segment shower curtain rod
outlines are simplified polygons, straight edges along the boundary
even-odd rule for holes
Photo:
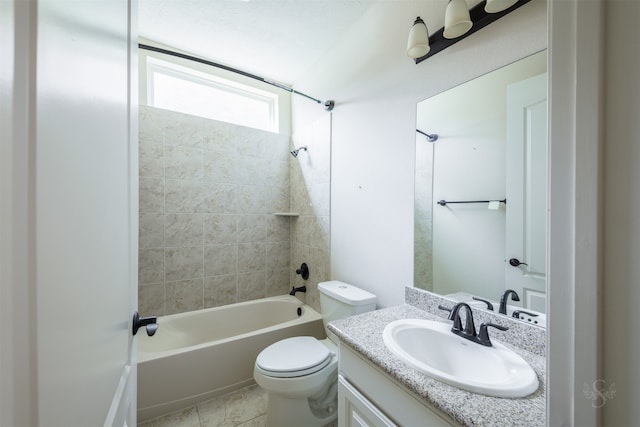
[[[181,58],[219,68],[257,80],[279,88],[294,94],[300,95],[314,101],[320,105],[321,101],[278,82],[266,79],[262,77],[228,66],[189,55],[140,43],[138,45],[139,48]]]

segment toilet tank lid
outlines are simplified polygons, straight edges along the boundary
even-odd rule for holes
[[[357,306],[375,303],[376,301],[376,296],[364,290],[349,284],[336,280],[331,280],[333,281],[321,282],[318,285],[319,291],[340,301],[352,305]]]

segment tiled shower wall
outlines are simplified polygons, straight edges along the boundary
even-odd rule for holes
[[[142,315],[164,315],[288,293],[292,274],[291,261],[291,221],[307,222],[306,216],[296,219],[274,216],[274,212],[290,211],[290,137],[145,106],[140,106],[140,132],[139,309]],[[296,198],[305,200],[304,189],[296,187]]]
[[[292,220],[291,234],[292,248],[292,273],[291,283],[296,286],[306,285],[307,291],[304,295],[305,302],[316,310],[320,310],[317,283],[330,279],[330,189],[331,177],[330,173],[331,157],[331,113],[323,113],[322,117],[294,134],[293,143],[295,147],[308,146],[308,151],[301,151],[296,159],[292,159],[290,176],[291,190],[291,210],[301,214],[297,219]],[[310,272],[309,280],[305,281],[294,271],[305,261],[309,266]]]
[[[414,287],[426,290],[433,291],[433,271],[432,264],[433,256],[432,243],[433,205],[433,160],[434,144],[427,142],[421,135],[416,141],[415,189],[414,232]]]

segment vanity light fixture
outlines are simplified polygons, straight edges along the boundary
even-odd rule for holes
[[[418,17],[411,28],[407,48],[407,54],[417,64],[456,43],[527,3],[532,0],[483,0],[469,10],[465,0],[450,0],[446,10],[444,27],[429,36],[426,25],[422,19]]]
[[[509,8],[515,4],[519,0],[486,0],[486,4],[484,10],[488,13],[495,13],[503,11]]]
[[[445,14],[445,24],[443,34],[444,37],[448,39],[453,39],[461,36],[468,32],[472,28],[473,24],[470,18],[470,13],[467,5],[466,0],[449,0]]]
[[[428,54],[430,50],[428,31],[425,23],[418,15],[410,31],[407,46],[407,55],[411,58],[417,59]]]

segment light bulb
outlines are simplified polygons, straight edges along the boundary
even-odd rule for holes
[[[410,31],[407,46],[407,55],[412,58],[419,58],[425,56],[430,50],[427,27],[423,20],[419,17],[417,17]]]
[[[456,38],[462,36],[470,30],[473,24],[470,18],[469,10],[465,0],[450,0],[447,6],[445,16],[445,23],[443,35],[445,38],[450,39]]]

